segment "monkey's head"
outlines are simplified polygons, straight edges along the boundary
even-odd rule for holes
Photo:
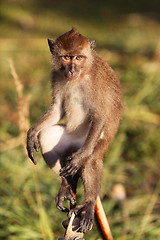
[[[76,29],[72,28],[72,30],[63,34],[54,41],[50,39],[48,39],[48,45],[49,43],[50,50],[53,56],[54,69],[57,71],[61,71],[64,77],[65,75],[66,80],[75,80],[81,76],[81,74],[85,74],[85,68],[88,72],[89,66],[91,66],[92,60],[92,51],[95,46],[95,41],[90,41],[85,37],[76,31]]]

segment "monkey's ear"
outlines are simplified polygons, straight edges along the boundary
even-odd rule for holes
[[[96,40],[92,40],[91,39],[90,44],[91,49],[94,49],[96,45]]]
[[[48,39],[48,44],[51,52],[53,55],[54,50],[54,46],[55,42],[51,39]]]

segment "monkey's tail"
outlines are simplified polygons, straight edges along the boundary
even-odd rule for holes
[[[97,217],[98,222],[100,226],[101,231],[105,240],[113,240],[112,234],[110,228],[108,221],[103,208],[101,201],[99,196],[97,196],[95,208],[95,212]]]

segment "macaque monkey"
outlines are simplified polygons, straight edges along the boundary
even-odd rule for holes
[[[100,193],[100,185],[103,162],[103,158],[118,128],[121,116],[122,109],[121,90],[119,81],[111,67],[94,51],[95,41],[90,41],[85,37],[72,28],[72,30],[63,34],[54,41],[49,39],[48,40],[49,47],[52,54],[53,62],[53,67],[51,80],[52,92],[52,103],[45,115],[33,126],[29,129],[27,139],[27,147],[29,158],[36,164],[34,150],[39,151],[39,146],[44,159],[50,168],[62,178],[62,183],[56,199],[57,208],[63,211],[68,211],[63,205],[63,199],[68,199],[74,207],[69,211],[69,218],[73,212],[80,217],[80,224],[79,231],[86,232],[92,228],[94,215],[96,198]],[[75,207],[75,200],[73,194],[74,183],[79,175],[82,179],[84,187],[84,201],[79,205]],[[63,118],[64,124],[59,122]]]

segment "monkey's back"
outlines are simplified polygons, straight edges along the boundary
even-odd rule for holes
[[[93,85],[92,83],[93,89],[92,87],[93,98],[98,104],[99,111],[103,111],[101,112],[106,115],[107,113],[107,117],[114,115],[116,118],[120,118],[121,113],[122,109],[122,96],[120,84],[119,80],[112,68],[110,67],[106,61],[104,61],[95,51],[93,52],[94,58],[93,66],[91,70]]]

